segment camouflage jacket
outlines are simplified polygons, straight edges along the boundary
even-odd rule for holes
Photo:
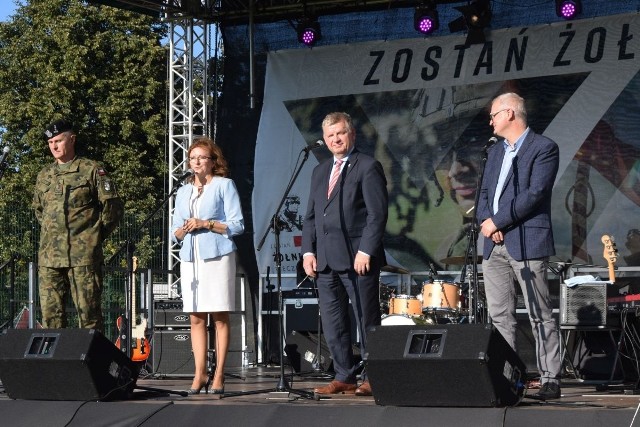
[[[55,267],[67,267],[87,265],[103,262],[102,241],[114,230],[124,213],[123,202],[118,196],[114,184],[108,177],[104,168],[95,161],[76,157],[68,168],[63,170],[53,163],[42,169],[38,175],[32,204],[41,227],[41,232],[38,261],[40,266]]]

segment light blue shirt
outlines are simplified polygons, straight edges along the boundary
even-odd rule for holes
[[[507,177],[512,166],[512,164],[522,144],[530,129],[528,127],[518,139],[517,139],[512,148],[506,140],[503,140],[503,148],[505,153],[501,167],[499,178],[496,187],[493,203],[493,211],[494,215],[497,214],[499,207],[499,200]]]
[[[244,233],[244,223],[240,200],[235,184],[231,179],[222,177],[214,177],[206,187],[201,196],[198,219],[211,220],[225,224],[227,228],[226,234],[214,233],[205,228],[192,233],[187,233],[181,242],[180,257],[182,261],[194,262],[193,237],[194,233],[198,235],[198,254],[201,259],[210,259],[225,255],[237,249],[232,237]],[[192,217],[191,210],[191,196],[195,186],[191,184],[186,184],[179,189],[176,196],[171,232],[172,240],[178,242],[174,232],[182,226],[186,220]]]

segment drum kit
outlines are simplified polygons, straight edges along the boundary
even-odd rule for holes
[[[461,284],[432,279],[422,283],[416,296],[406,294],[394,295],[394,289],[380,282],[380,303],[382,315],[381,325],[419,325],[457,323],[464,323],[468,321],[468,308],[466,295],[462,290]],[[389,271],[390,266],[386,266],[381,270],[399,274],[411,274],[406,270],[393,267],[395,271]],[[446,264],[455,264],[458,260],[451,257]]]

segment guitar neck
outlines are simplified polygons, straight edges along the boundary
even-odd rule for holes
[[[137,299],[136,294],[136,282],[135,277],[136,279],[137,263],[137,257],[133,256],[133,266],[131,274],[131,325],[135,325],[137,317],[136,300]]]
[[[609,281],[611,282],[615,282],[616,281],[615,276],[615,270],[614,265],[613,263],[609,263],[608,268]]]

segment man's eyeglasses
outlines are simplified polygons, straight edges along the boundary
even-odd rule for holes
[[[494,113],[490,113],[489,115],[491,121],[492,120],[500,113],[504,111],[509,110],[509,108],[505,108],[505,109],[500,110]]]
[[[202,161],[212,159],[212,157],[208,156],[199,156],[195,157],[189,157],[189,160],[192,161]]]

